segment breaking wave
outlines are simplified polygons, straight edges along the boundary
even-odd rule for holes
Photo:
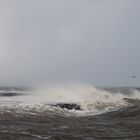
[[[131,105],[126,99],[140,99],[140,96],[139,89],[131,88],[96,88],[90,85],[82,85],[78,84],[74,85],[70,84],[68,85],[58,86],[50,86],[38,88],[39,89],[32,90],[32,93],[28,94],[26,90],[26,94],[23,96],[1,97],[0,100],[0,108],[1,110],[6,108],[7,110],[12,108],[13,109],[21,113],[21,112],[26,113],[24,112],[32,113],[45,111],[57,113],[62,114],[60,113],[69,115],[73,114],[80,115],[90,115],[90,114],[94,115],[104,113],[109,111],[113,111],[117,110],[121,108],[127,107]],[[73,108],[74,109],[69,110],[68,108],[61,108],[62,104],[67,104],[71,105],[72,104],[80,106],[80,109],[77,110]],[[61,102],[61,106],[53,106],[59,103],[60,104]]]

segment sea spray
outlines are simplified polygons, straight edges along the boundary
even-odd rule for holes
[[[29,111],[33,110],[39,112],[46,111],[51,111],[55,113],[61,112],[66,113],[78,115],[83,115],[92,114],[94,115],[116,110],[131,105],[131,104],[127,102],[126,98],[131,99],[140,99],[139,93],[140,92],[136,89],[131,88],[129,94],[123,93],[124,89],[118,88],[118,90],[114,90],[113,88],[109,88],[112,90],[108,90],[104,88],[95,88],[95,87],[91,85],[77,84],[67,84],[59,85],[61,84],[57,85],[52,85],[42,86],[39,88],[34,88],[34,90],[28,94],[27,93],[23,96],[1,97],[0,100],[0,108],[14,108],[14,109],[24,113],[24,112],[28,110]],[[53,107],[52,104],[58,104],[56,103],[73,104],[71,103],[76,104],[80,106],[81,110],[82,111],[80,111],[73,109],[74,110],[63,109],[59,107]]]

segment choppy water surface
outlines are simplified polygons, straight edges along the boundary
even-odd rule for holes
[[[43,139],[54,140],[106,140],[112,139],[125,140],[140,140],[140,103],[139,88],[95,88],[91,86],[68,86],[66,87],[57,87],[53,87],[41,90],[32,90],[17,88],[1,88],[0,93],[0,140],[39,140]],[[81,110],[69,109],[52,106],[57,103],[66,103],[68,104],[73,103],[79,105],[81,108]]]

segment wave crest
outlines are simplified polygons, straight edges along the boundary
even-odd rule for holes
[[[50,110],[55,112],[72,113],[83,115],[94,114],[99,114],[104,113],[108,111],[112,111],[125,107],[129,106],[130,104],[126,99],[125,101],[126,98],[131,99],[140,99],[139,91],[135,89],[131,89],[131,93],[127,94],[127,93],[123,88],[123,90],[119,89],[120,90],[113,90],[113,88],[110,90],[103,88],[95,88],[94,86],[90,85],[73,84],[70,84],[66,85],[62,85],[42,87],[34,90],[28,96],[27,94],[23,96],[8,97],[0,98],[0,107],[1,109],[4,105],[7,108],[16,108],[22,110],[35,110],[44,111],[44,109],[50,111]],[[81,109],[75,110],[74,107],[70,110],[68,110],[68,108],[63,107],[68,105],[68,106],[72,105],[76,105]],[[56,104],[60,104],[60,106],[52,106]],[[126,92],[120,92],[124,91]]]

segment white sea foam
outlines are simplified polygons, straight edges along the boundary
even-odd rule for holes
[[[82,115],[89,114],[98,114],[113,110],[116,110],[122,107],[126,107],[130,104],[125,100],[122,99],[126,98],[137,99],[140,99],[139,91],[135,90],[133,90],[131,94],[124,94],[120,92],[117,93],[108,91],[103,89],[99,89],[94,87],[90,85],[74,84],[69,84],[67,85],[47,86],[39,88],[36,89],[31,92],[33,93],[28,95],[22,96],[8,97],[4,97],[0,98],[0,106],[1,108],[5,106],[9,108],[19,108],[27,111],[28,110],[35,109],[39,111],[42,111],[47,110],[56,112],[56,111],[65,113],[73,113]],[[51,104],[55,104],[57,103],[73,103],[77,104],[81,106],[82,111],[72,110],[71,111],[66,109],[56,108],[48,105]]]

